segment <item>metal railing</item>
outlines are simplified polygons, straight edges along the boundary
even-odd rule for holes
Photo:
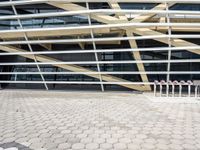
[[[158,93],[159,91],[159,98],[160,97],[164,96],[165,97],[193,97],[198,98],[200,95],[200,80],[196,80],[192,81],[190,80],[186,81],[182,80],[180,81],[174,80],[176,81],[171,81],[171,80],[167,82],[168,81],[163,80],[159,81],[155,80],[154,83],[154,95],[155,97],[158,96],[157,92]],[[187,90],[186,94],[183,94],[183,87],[184,85],[187,89]],[[193,87],[195,88],[192,88]],[[164,90],[165,89],[167,90]],[[195,90],[192,90],[193,89]]]

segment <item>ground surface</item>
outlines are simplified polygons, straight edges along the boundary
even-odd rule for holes
[[[130,93],[108,93],[86,92],[58,92],[24,91],[4,90],[0,92],[0,149],[8,149],[12,150],[19,149],[49,149],[53,150],[82,149],[89,149],[93,150],[98,149],[117,150],[119,149],[124,150],[128,149],[133,150],[146,150],[150,149],[155,150],[160,150],[164,149],[169,150],[200,150],[200,103],[179,103],[153,102],[143,95],[137,95]]]

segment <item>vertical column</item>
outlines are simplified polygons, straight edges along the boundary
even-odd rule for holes
[[[195,88],[195,98],[199,97],[198,96],[198,85],[196,85]]]
[[[92,29],[90,29],[90,33],[92,40],[93,47],[94,51],[95,59],[96,59],[97,69],[99,74],[99,78],[101,87],[101,90],[104,91],[104,86],[102,82],[102,77],[100,73],[101,71],[99,63],[98,55],[96,51],[96,44],[94,40],[94,34]],[[92,25],[91,20],[90,14],[87,15],[88,19],[89,26],[91,26]],[[89,9],[89,3],[87,2],[86,1],[86,6],[89,11],[90,7]]]
[[[47,91],[48,89],[48,87],[45,81],[43,74],[41,72],[40,66],[39,66],[35,55],[33,54],[34,61],[39,72],[40,72],[40,76],[41,76],[43,82],[46,89]],[[17,11],[14,5],[12,5],[12,9],[13,9],[15,15],[18,15]],[[22,30],[23,28],[23,26],[20,19],[17,19],[19,25]],[[29,44],[27,44],[30,51],[30,52],[34,52],[33,51],[31,44],[27,43]],[[27,36],[25,32],[24,34],[24,37],[26,41],[29,41]],[[11,1],[13,0],[9,0]]]
[[[168,40],[168,45],[169,49],[168,52],[168,56],[167,71],[167,77],[166,81],[167,79],[166,94],[168,98],[169,92],[169,87],[170,75],[171,63],[170,65],[171,55],[171,46],[172,48],[171,37],[172,31],[171,30],[171,26],[169,25],[170,21],[169,11],[169,7],[168,3],[165,3],[166,7],[166,15],[168,26],[168,37],[169,35]]]

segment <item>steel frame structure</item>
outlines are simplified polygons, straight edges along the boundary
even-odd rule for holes
[[[200,45],[191,42],[192,39],[200,39],[200,22],[184,22],[185,15],[190,20],[194,20],[200,15],[200,11],[184,10],[173,10],[169,9],[176,4],[195,4],[200,5],[200,0],[194,0],[189,1],[183,0],[145,0],[139,1],[139,3],[155,3],[155,7],[146,10],[134,9],[122,9],[119,3],[138,3],[137,0],[104,0],[100,1],[94,0],[25,0],[17,1],[11,0],[7,2],[0,2],[0,8],[11,7],[13,11],[13,15],[0,16],[0,21],[4,21],[15,20],[19,27],[15,29],[6,29],[0,30],[1,41],[0,42],[0,56],[20,56],[34,61],[32,62],[0,62],[0,66],[28,66],[32,65],[36,67],[38,71],[34,72],[0,72],[0,75],[10,75],[37,74],[41,76],[41,81],[22,81],[0,80],[0,83],[28,83],[43,84],[48,91],[48,84],[89,84],[100,85],[103,92],[104,90],[104,85],[119,85],[134,90],[145,91],[149,91],[154,83],[148,80],[148,75],[155,74],[159,74],[166,75],[166,81],[169,81],[171,75],[190,74],[200,75],[200,70],[194,71],[175,71],[171,70],[171,64],[197,63],[200,67]],[[47,27],[30,29],[23,26],[23,20],[30,19],[74,16],[81,16],[87,20],[87,24],[74,26],[66,25],[63,27]],[[31,5],[35,4],[45,4],[60,10],[61,8],[62,12],[50,12],[31,14],[18,14],[16,6]],[[77,74],[88,76],[99,80],[94,82],[82,81],[46,81],[44,75],[55,74],[59,75],[64,74],[72,75]],[[95,61],[62,61],[51,56],[55,54],[90,54],[94,54]],[[99,54],[110,52],[118,52],[123,53],[130,52],[133,60],[117,60],[105,61],[99,60]],[[101,71],[101,64],[136,64],[138,71]],[[73,44],[79,44],[82,50],[58,50],[48,49],[46,44]],[[167,58],[158,60],[144,60],[141,54],[143,52],[167,52]],[[111,45],[115,42],[122,42],[127,41],[131,48],[98,49],[97,45],[100,43],[106,44],[108,41]],[[137,41],[152,40],[165,44],[165,47],[155,47],[139,48]],[[172,59],[172,53],[175,51],[186,51],[197,56],[189,59]],[[145,64],[167,64],[167,71],[146,71]],[[62,72],[45,72],[40,69],[44,65],[50,65],[67,70]],[[128,75],[140,75],[141,81],[129,81],[113,75]],[[105,3],[109,5],[110,9],[90,9],[90,3]],[[39,45],[44,46],[48,50],[32,50],[34,45]],[[80,66],[81,65],[96,65],[97,69],[96,71]],[[182,17],[175,22],[171,21],[174,15],[182,15]],[[178,33],[173,33],[178,31],[191,32],[198,32],[194,34]],[[92,49],[83,48],[86,43],[92,44]],[[117,32],[118,36],[110,37],[104,35]],[[21,48],[21,45],[27,45],[28,49]],[[93,24],[93,21],[97,21],[99,24]],[[101,34],[100,38],[95,36]],[[131,19],[126,16],[133,16]],[[178,23],[181,18],[182,23]],[[85,4],[85,7],[79,4]]]

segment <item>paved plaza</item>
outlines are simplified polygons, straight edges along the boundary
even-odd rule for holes
[[[7,150],[65,150],[71,149],[76,150],[94,150],[98,149],[105,150],[166,150],[200,150],[200,103],[187,103],[183,102],[173,103],[165,101],[154,102],[143,94],[126,93],[116,92],[107,92],[103,93],[99,92],[63,92],[20,90],[2,90],[0,93],[0,150],[6,149]]]

